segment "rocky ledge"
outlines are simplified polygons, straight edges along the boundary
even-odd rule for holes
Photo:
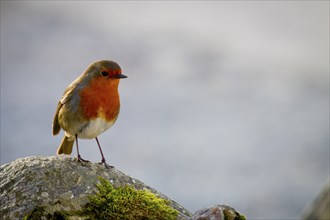
[[[115,187],[125,186],[129,185],[138,190],[142,190],[147,189],[158,197],[164,199],[174,209],[178,211],[178,219],[201,219],[205,220],[210,219],[245,219],[237,211],[228,206],[216,206],[198,211],[193,215],[181,205],[140,181],[114,168],[108,169],[101,165],[93,163],[87,163],[83,165],[75,160],[67,156],[55,156],[51,157],[30,157],[18,159],[8,164],[0,166],[0,219],[21,219],[37,207],[46,207],[49,213],[53,213],[60,211],[80,210],[89,200],[89,196],[95,194],[96,190],[96,185],[99,181],[99,177],[106,179]]]

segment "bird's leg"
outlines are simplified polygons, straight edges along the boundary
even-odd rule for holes
[[[85,162],[89,162],[91,161],[85,160],[80,156],[78,145],[78,139],[77,134],[75,135],[76,141],[77,155],[77,157],[78,161],[83,163]]]
[[[113,168],[114,168],[114,167],[107,164],[104,156],[100,145],[97,137],[95,137],[97,143],[102,157],[101,163],[100,161],[99,164],[104,164],[106,168],[110,168],[108,169]]]

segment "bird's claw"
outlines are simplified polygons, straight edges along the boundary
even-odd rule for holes
[[[113,166],[112,166],[106,163],[105,159],[102,159],[101,162],[97,163],[101,165],[104,164],[104,165],[107,169],[111,169],[115,167]]]
[[[77,159],[77,161],[83,164],[83,166],[85,162],[86,163],[91,162],[89,161],[84,159],[79,155],[81,154],[78,154]]]

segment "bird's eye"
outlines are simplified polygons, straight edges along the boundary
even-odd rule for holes
[[[100,74],[104,77],[108,76],[110,74],[106,71],[102,71]]]

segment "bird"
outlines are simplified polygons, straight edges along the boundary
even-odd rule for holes
[[[116,62],[109,60],[99,60],[89,65],[86,70],[67,87],[57,106],[52,126],[54,136],[58,134],[62,128],[65,133],[57,152],[58,155],[62,154],[71,155],[74,142],[76,140],[77,160],[83,163],[89,161],[82,158],[79,152],[78,139],[91,139],[95,138],[101,155],[101,160],[100,164],[104,164],[108,168],[112,167],[107,164],[98,139],[99,135],[112,127],[118,117],[120,109],[120,99],[118,89],[120,79],[128,78],[122,74],[121,68]]]

